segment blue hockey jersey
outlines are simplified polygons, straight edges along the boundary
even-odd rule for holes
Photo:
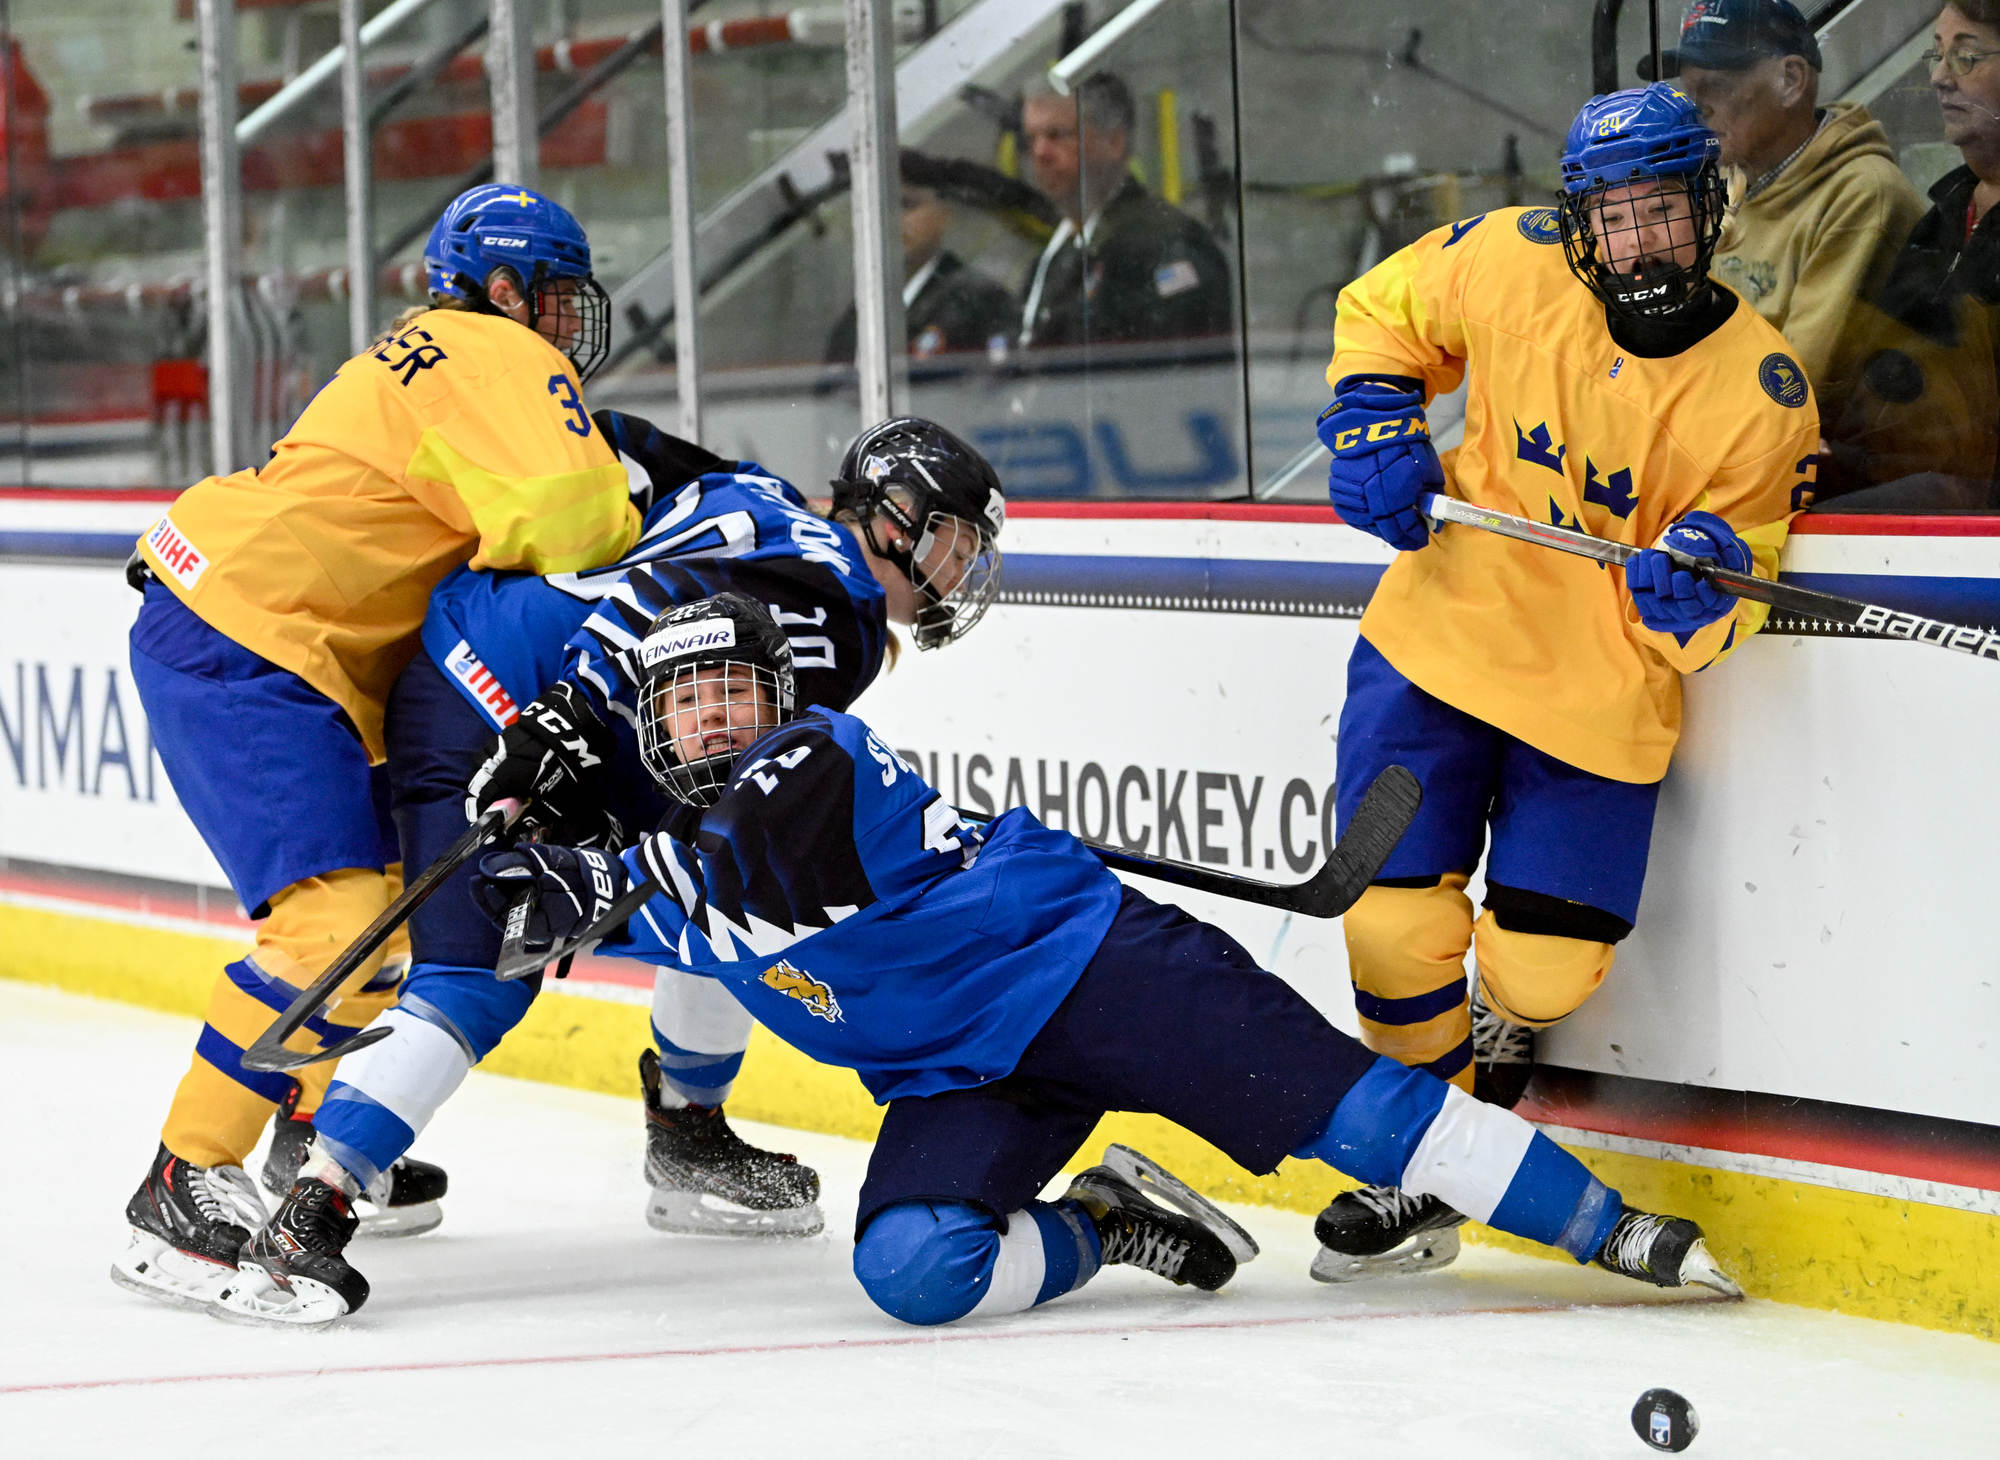
[[[727,462],[628,415],[601,411],[596,418],[632,474],[644,525],[637,544],[619,561],[594,571],[545,576],[456,569],[434,589],[422,630],[422,645],[433,661],[497,730],[512,722],[521,708],[564,675],[578,680],[630,722],[637,676],[625,657],[664,608],[731,589],[768,605],[792,643],[800,702],[847,708],[880,671],[887,645],[886,599],[848,528],[814,515],[792,485],[753,463]]]
[[[1046,828],[1024,809],[1011,810],[980,832],[857,718],[817,706],[746,750],[720,800],[696,819],[691,813],[623,854],[628,873],[662,888],[601,952],[679,965],[721,979],[765,1027],[818,1061],[853,1068],[879,1102],[977,1085],[1007,1075],[1094,957],[1120,903],[1120,884],[1074,836]]]

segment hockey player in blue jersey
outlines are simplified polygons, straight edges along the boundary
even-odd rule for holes
[[[860,1197],[853,1268],[869,1296],[892,1317],[920,1325],[1022,1310],[1078,1288],[1106,1263],[1128,1263],[1205,1290],[1223,1286],[1255,1245],[1217,1210],[1132,1152],[1085,1172],[1053,1203],[1037,1197],[1108,1110],[1157,1112],[1208,1139],[1252,1171],[1269,1172],[1284,1155],[1319,1158],[1358,1178],[1432,1192],[1497,1227],[1662,1287],[1697,1282],[1732,1292],[1692,1221],[1638,1212],[1522,1119],[1361,1047],[1219,930],[1121,885],[1076,838],[1016,809],[975,830],[858,718],[817,706],[799,714],[791,653],[780,628],[757,604],[727,593],[664,614],[641,645],[640,753],[674,804],[661,830],[624,853],[530,844],[484,857],[475,893],[495,918],[530,890],[529,947],[547,949],[596,923],[635,882],[656,890],[601,951],[652,961],[667,957],[724,981],[768,1029],[818,1060],[852,1068],[887,1110]],[[272,1276],[335,1307],[366,1293],[320,1226],[264,1260]]]
[[[614,821],[650,827],[664,809],[636,753],[630,651],[663,607],[731,587],[769,606],[790,635],[800,681],[819,702],[845,707],[876,677],[888,655],[890,621],[911,626],[921,649],[953,641],[976,624],[996,589],[1002,488],[984,457],[949,431],[921,418],[892,419],[857,436],[838,469],[831,520],[813,514],[794,487],[754,463],[727,461],[626,414],[601,411],[594,420],[625,463],[644,519],[640,540],[626,557],[598,572],[541,577],[459,569],[437,587],[422,629],[424,651],[402,675],[389,702],[388,737],[394,815],[412,865],[426,865],[465,829],[465,776],[484,754],[480,794],[536,796],[528,818],[547,834],[582,838]],[[658,1048],[640,1058],[647,1122],[648,1221],[664,1230],[743,1235],[807,1235],[820,1229],[816,1174],[792,1158],[758,1150],[734,1135],[720,1111],[747,1045],[752,1019],[717,981],[665,966],[657,971],[652,1024]],[[524,1014],[540,983],[498,984],[490,977],[499,939],[466,894],[471,869],[420,909],[411,922],[416,961],[397,1008],[384,1018],[394,1036],[345,1060],[315,1127],[325,1156],[367,1185],[392,1163],[466,1072]],[[290,1160],[266,1163],[285,1195],[305,1162],[315,1128],[299,1121],[280,1132]],[[604,764],[590,776],[561,745],[579,740]],[[546,731],[551,720],[575,726],[575,733]]]

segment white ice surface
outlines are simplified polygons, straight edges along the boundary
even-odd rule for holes
[[[906,1329],[874,1311],[850,1275],[847,1229],[866,1152],[859,1143],[765,1128],[744,1133],[815,1164],[824,1177],[830,1234],[801,1243],[667,1238],[644,1227],[638,1103],[475,1074],[418,1148],[451,1170],[446,1224],[431,1236],[350,1247],[375,1292],[360,1314],[320,1334],[243,1329],[118,1290],[104,1274],[126,1235],[121,1208],[143,1171],[194,1032],[186,1021],[0,980],[0,1153],[8,1240],[0,1313],[0,1452],[8,1456],[216,1456],[251,1446],[289,1455],[717,1457],[1103,1456],[1135,1448],[1166,1455],[1532,1457],[1643,1456],[1627,1416],[1641,1390],[1662,1384],[1688,1395],[1702,1417],[1693,1457],[1999,1455],[2000,1345],[1766,1303],[1686,1302],[1598,1272],[1471,1248],[1452,1270],[1396,1284],[1330,1288],[1309,1281],[1310,1221],[1268,1208],[1235,1209],[1264,1250],[1226,1292],[1205,1296],[1123,1268],[1036,1312],[939,1330]]]

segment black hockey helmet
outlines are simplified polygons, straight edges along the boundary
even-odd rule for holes
[[[742,749],[794,717],[796,696],[792,650],[782,630],[765,607],[738,593],[725,592],[673,608],[656,617],[634,653],[643,676],[639,693],[639,741],[642,760],[658,785],[677,800],[700,809],[718,801]],[[680,742],[699,736],[704,755],[683,759]]]
[[[867,428],[848,446],[832,482],[834,515],[852,514],[872,551],[895,565],[917,590],[918,608],[912,635],[918,648],[927,650],[961,637],[973,627],[996,596],[1002,559],[996,542],[1005,520],[1004,495],[997,474],[981,453],[950,430],[926,418],[905,415]],[[876,534],[879,521],[885,519],[902,533],[904,545],[891,546]]]

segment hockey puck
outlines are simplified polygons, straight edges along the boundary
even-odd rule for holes
[[[1640,1396],[1631,1413],[1631,1423],[1639,1438],[1652,1449],[1664,1452],[1678,1452],[1687,1449],[1699,1431],[1698,1416],[1685,1398],[1671,1389],[1653,1387]]]

